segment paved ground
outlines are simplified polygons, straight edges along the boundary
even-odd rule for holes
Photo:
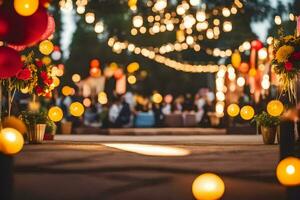
[[[278,160],[278,145],[265,146],[261,144],[260,136],[99,136],[91,135],[89,136],[57,136],[56,141],[41,145],[27,145],[22,153],[15,158],[15,199],[46,200],[160,200],[192,200],[191,185],[194,179],[203,172],[211,172],[218,173],[225,180],[226,190],[223,200],[278,200],[285,199],[285,189],[278,184],[274,175],[275,167]],[[139,153],[147,154],[156,153],[166,153],[181,154],[181,156],[155,156],[143,155]],[[151,144],[155,146],[137,146],[140,144]],[[132,148],[125,151],[110,146],[121,148]],[[138,153],[128,151],[145,150]],[[169,146],[176,149],[163,149]]]

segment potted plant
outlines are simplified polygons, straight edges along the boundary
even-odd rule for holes
[[[54,135],[56,134],[57,127],[55,123],[51,120],[49,118],[46,122],[46,128],[44,138],[44,140],[52,140],[54,139]]]
[[[23,121],[26,125],[28,130],[27,133],[27,139],[30,144],[38,144],[43,142],[41,141],[43,141],[46,128],[46,124],[49,120],[46,112],[40,111],[41,112],[31,111],[23,111],[20,116]]]
[[[263,112],[255,116],[254,117],[253,121],[255,121],[260,128],[263,139],[264,144],[274,144],[276,135],[277,133],[278,127],[280,123],[280,118],[269,115],[267,112],[263,111]]]

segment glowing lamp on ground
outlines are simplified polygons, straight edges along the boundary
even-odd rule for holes
[[[56,122],[60,121],[63,117],[63,111],[57,106],[53,106],[55,107],[50,108],[48,112],[48,116],[50,119],[51,120],[55,122]]]
[[[249,71],[249,76],[253,76],[252,77],[256,76],[257,72],[258,71],[254,68],[251,68]]]
[[[153,93],[152,100],[153,102],[158,104],[162,102],[163,100],[163,98],[161,94],[157,93],[155,93],[154,95]]]
[[[254,109],[250,106],[248,104],[247,106],[243,106],[240,111],[241,118],[245,120],[249,120],[252,119],[255,113]]]
[[[11,128],[5,128],[1,130],[0,135],[0,148],[3,153],[8,155],[15,154],[22,150],[24,144],[24,140],[23,136],[20,132],[15,129]]]
[[[223,181],[218,175],[211,173],[206,173],[201,175],[195,179],[192,185],[192,190],[194,197],[198,200],[214,200],[221,199],[225,191],[225,185]]]
[[[76,83],[80,82],[81,78],[79,74],[73,74],[72,76],[72,80],[75,84]]]
[[[75,102],[71,104],[69,108],[70,112],[70,114],[74,116],[79,117],[84,113],[84,106],[79,102]]]
[[[227,112],[229,116],[234,117],[238,115],[240,110],[239,106],[236,104],[230,104],[227,108]]]
[[[39,5],[39,0],[14,0],[14,8],[19,15],[24,16],[30,16],[34,14],[37,10]]]
[[[277,178],[282,185],[289,186],[295,186],[300,185],[300,159],[293,157],[289,157],[284,159],[278,164],[276,171]]]
[[[46,55],[50,55],[54,49],[54,46],[52,42],[48,40],[46,40],[42,41],[39,45],[39,50],[42,54]]]
[[[272,116],[280,116],[282,114],[284,107],[282,103],[278,100],[274,100],[270,101],[267,105],[267,112]]]

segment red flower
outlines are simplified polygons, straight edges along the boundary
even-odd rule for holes
[[[22,80],[29,80],[31,77],[31,71],[27,68],[19,70],[17,74],[16,75],[17,79]]]
[[[50,85],[53,83],[53,79],[48,77],[46,77],[48,78],[43,81],[45,83],[43,84]]]
[[[40,73],[40,77],[44,80],[48,79],[48,75],[47,72],[43,71]]]
[[[43,62],[39,60],[36,60],[35,64],[36,62],[36,64],[39,68],[43,66]]]
[[[43,88],[39,86],[35,86],[37,87],[35,89],[37,94],[39,95],[43,93]]]
[[[296,51],[298,52],[294,52],[291,57],[291,59],[296,61],[300,60],[300,51]]]
[[[291,62],[286,62],[285,64],[285,68],[287,71],[291,71],[293,68],[293,63]]]

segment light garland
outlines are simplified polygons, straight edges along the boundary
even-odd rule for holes
[[[156,53],[155,51],[145,48],[139,47],[132,43],[126,42],[121,42],[116,40],[118,39],[114,38],[110,38],[108,41],[108,45],[112,48],[113,52],[120,54],[123,50],[127,50],[137,55],[141,55],[158,63],[163,64],[168,67],[172,68],[176,70],[181,71],[192,73],[213,73],[217,72],[221,68],[227,67],[224,65],[209,64],[207,65],[196,65],[185,63],[180,62],[161,55]]]

